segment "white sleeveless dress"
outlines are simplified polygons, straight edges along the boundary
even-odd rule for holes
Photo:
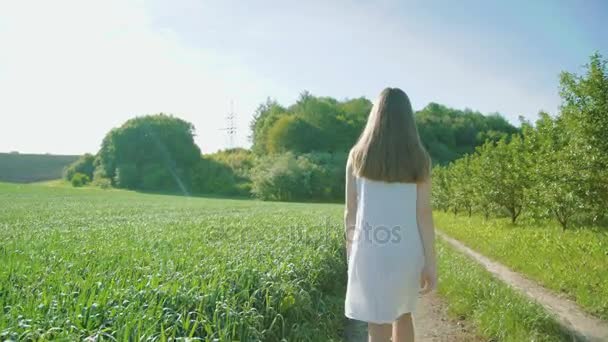
[[[417,188],[415,183],[388,183],[356,177],[357,197],[357,214],[355,231],[348,263],[348,279],[345,306],[345,315],[350,318],[373,323],[391,323],[404,313],[415,313],[420,287],[420,277],[424,262],[423,246],[417,225],[416,210]]]

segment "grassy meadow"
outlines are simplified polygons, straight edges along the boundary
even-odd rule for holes
[[[127,340],[165,340],[174,337],[199,337],[203,340],[279,341],[283,339],[302,341],[339,340],[342,333],[345,267],[341,223],[341,205],[283,204],[244,200],[225,200],[142,194],[117,190],[77,189],[36,185],[13,185],[0,183],[0,306],[4,310],[0,318],[0,340],[86,339],[93,338]]]
[[[437,247],[438,259],[439,284],[438,291],[448,304],[449,313],[456,317],[470,321],[475,328],[478,335],[491,341],[568,341],[572,340],[569,334],[561,329],[557,321],[538,304],[531,301],[494,277],[481,266],[455,250],[446,243],[439,239]]]
[[[244,200],[183,197],[91,188],[72,188],[59,181],[30,185],[0,183],[0,305],[4,311],[0,318],[0,340],[140,340],[159,341],[192,337],[202,341],[342,341],[344,324],[343,307],[346,273],[343,248],[342,205],[324,204],[278,203]],[[440,283],[439,294],[445,299],[453,316],[469,320],[480,336],[497,341],[517,341],[527,337],[539,341],[557,341],[566,338],[550,315],[497,280],[473,262],[439,241],[438,246]]]
[[[511,224],[508,219],[492,219],[486,220],[477,216],[468,217],[446,213],[435,213],[435,223],[438,228],[472,248],[493,259],[503,263],[512,269],[528,276],[543,285],[574,300],[590,313],[604,319],[608,319],[608,232],[591,229],[574,229],[563,231],[558,224]]]

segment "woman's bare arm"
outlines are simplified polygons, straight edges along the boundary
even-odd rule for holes
[[[349,257],[353,240],[357,211],[357,195],[356,182],[352,167],[351,158],[349,157],[347,162],[346,171],[345,198],[346,203],[345,204],[344,220],[346,241],[346,245],[347,261]]]
[[[427,292],[434,289],[436,284],[436,263],[435,240],[435,232],[432,214],[431,195],[431,181],[429,177],[425,182],[417,184],[417,216],[418,226],[424,250],[424,266],[422,278],[423,285],[425,288],[423,292]]]

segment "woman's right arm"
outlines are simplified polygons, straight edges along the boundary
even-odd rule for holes
[[[357,193],[356,180],[353,171],[351,156],[349,155],[346,168],[345,201],[344,223],[345,227],[346,247],[346,255],[348,260],[351,252],[356,222],[357,210]]]
[[[422,183],[418,183],[417,190],[417,215],[418,227],[422,241],[424,253],[424,266],[421,277],[422,294],[427,293],[435,289],[437,281],[436,261],[435,242],[435,235],[434,224],[432,215],[431,194],[431,180],[429,178]]]

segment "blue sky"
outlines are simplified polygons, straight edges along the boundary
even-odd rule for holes
[[[559,104],[558,75],[561,70],[578,71],[595,49],[608,57],[608,2],[602,1],[360,1],[203,1],[185,0],[163,1],[120,0],[90,1],[74,0],[42,1],[5,0],[0,3],[0,151],[45,152],[66,154],[96,152],[105,133],[133,116],[161,112],[171,113],[192,122],[198,131],[197,142],[205,153],[227,147],[228,140],[221,128],[226,126],[225,117],[234,99],[237,116],[237,145],[248,146],[248,126],[256,106],[270,96],[285,104],[292,103],[303,90],[340,99],[364,96],[373,99],[385,85],[401,87],[409,94],[417,110],[432,101],[458,108],[466,107],[484,112],[499,112],[515,124],[519,115],[533,120],[540,109],[556,113]]]

